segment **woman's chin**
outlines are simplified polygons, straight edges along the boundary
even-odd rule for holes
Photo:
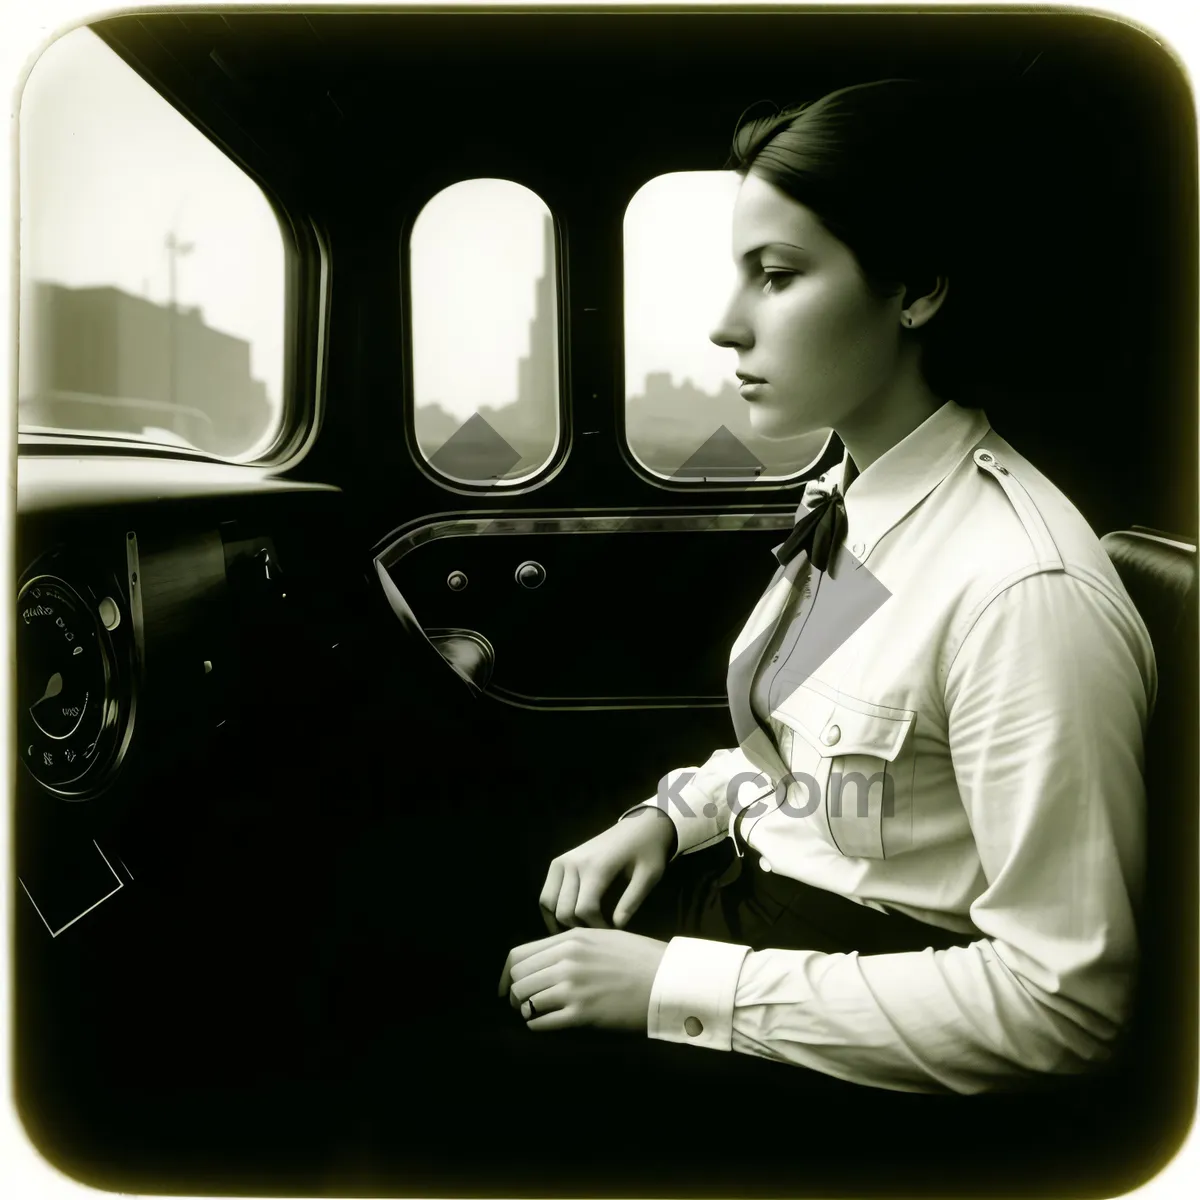
[[[756,436],[769,440],[785,440],[813,432],[818,428],[810,422],[799,419],[797,415],[779,411],[758,403],[749,403],[749,419],[751,428]]]

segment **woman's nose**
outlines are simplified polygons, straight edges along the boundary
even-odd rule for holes
[[[722,316],[709,335],[711,341],[718,346],[724,348],[741,348],[748,347],[752,341],[751,334],[744,321],[736,319],[730,307]]]

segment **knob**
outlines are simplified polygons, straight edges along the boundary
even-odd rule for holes
[[[518,566],[515,575],[518,582],[523,586],[530,589],[540,586],[546,578],[546,571],[542,565],[532,560],[528,560]]]
[[[468,582],[467,577],[461,570],[455,570],[447,577],[447,586],[454,591],[462,591],[466,587]]]
[[[111,632],[119,626],[121,618],[120,610],[114,599],[110,596],[106,596],[99,602],[98,613],[105,628]]]

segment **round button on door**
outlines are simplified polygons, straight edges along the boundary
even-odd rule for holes
[[[539,562],[528,560],[518,566],[515,573],[516,580],[523,586],[531,589],[540,586],[546,578],[545,568]]]

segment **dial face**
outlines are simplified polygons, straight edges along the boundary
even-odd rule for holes
[[[92,609],[71,586],[54,576],[40,576],[27,582],[19,593],[17,611],[18,718],[21,760],[39,781],[52,788],[71,784],[86,774],[98,763],[108,715],[111,674],[108,652]]]

